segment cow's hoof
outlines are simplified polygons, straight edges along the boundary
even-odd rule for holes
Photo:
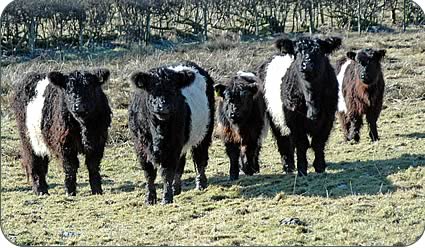
[[[254,174],[254,170],[253,172],[252,168],[246,167],[244,167],[241,169],[242,171],[245,175],[252,176]]]
[[[173,203],[173,199],[172,198],[170,199],[165,199],[165,198],[161,201],[161,205],[165,205]]]
[[[102,195],[103,194],[103,190],[101,189],[92,189],[92,195]]]
[[[321,161],[315,161],[313,162],[313,166],[315,170],[316,173],[324,173],[327,166],[325,162],[323,160]]]
[[[196,189],[201,190],[203,190],[207,188],[207,178],[204,176],[198,176],[196,179]]]
[[[157,198],[156,194],[150,193],[148,193],[145,200],[145,204],[148,205],[155,205],[157,202]]]
[[[298,170],[298,172],[297,176],[301,177],[306,176],[307,176],[307,171],[302,171]]]
[[[295,171],[295,167],[293,166],[284,165],[283,170],[286,174],[293,174]]]
[[[181,185],[173,185],[173,193],[174,195],[178,195],[181,194],[182,189],[181,191]]]
[[[35,193],[39,196],[49,196],[50,194],[46,191],[42,191]]]
[[[353,138],[356,143],[358,143],[360,140],[360,135],[357,133],[356,133]]]
[[[230,175],[229,179],[230,181],[234,181],[239,179],[239,174],[233,174],[235,175]]]
[[[196,189],[201,191],[206,189],[207,187],[207,183],[205,182],[197,182],[196,185]]]
[[[71,191],[73,192],[66,192],[66,196],[69,197],[77,196],[76,195],[76,191]]]

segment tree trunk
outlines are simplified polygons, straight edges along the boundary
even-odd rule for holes
[[[407,31],[406,30],[406,26],[407,26],[406,22],[407,12],[406,7],[407,9],[407,0],[403,0],[403,32]]]
[[[358,0],[358,7],[357,5],[358,13],[357,20],[358,32],[359,36],[361,33],[361,2],[360,4],[361,0]]]
[[[295,30],[296,25],[297,21],[296,23],[296,18],[297,8],[298,4],[296,3],[293,10],[292,19],[292,25],[291,32],[294,32]]]
[[[313,3],[312,1],[314,0],[310,0],[308,4],[308,8],[309,22],[309,31],[310,35],[312,35],[314,31],[314,24],[313,7]]]
[[[37,22],[35,17],[32,17],[30,21],[29,28],[28,43],[28,47],[30,51],[31,55],[33,55],[35,50],[35,46],[37,34],[36,25],[37,25],[36,21]]]
[[[207,10],[208,12],[207,4],[205,1],[203,4],[203,25],[204,37],[204,41],[207,41],[208,39],[208,14]]]
[[[146,23],[145,38],[144,36],[145,41],[145,45],[148,45],[150,40],[150,34],[151,18],[151,13],[149,9],[147,12],[146,19]]]
[[[257,8],[256,6],[252,6],[254,7],[255,23],[255,36],[258,36],[259,34],[259,21]]]
[[[79,38],[78,41],[79,39],[78,47],[80,51],[82,49],[84,40],[83,39],[84,24],[83,20],[80,20],[78,21],[79,25],[79,31],[78,36],[79,34]]]

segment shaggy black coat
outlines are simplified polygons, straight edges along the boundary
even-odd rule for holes
[[[217,133],[225,144],[227,154],[230,160],[230,180],[235,180],[239,178],[239,168],[248,176],[260,171],[258,158],[264,136],[267,131],[267,127],[265,115],[265,107],[264,98],[258,84],[258,78],[253,74],[244,73],[239,74],[223,84],[216,84],[215,89],[218,95],[217,116]]]
[[[155,184],[157,169],[160,169],[164,185],[164,194],[162,203],[173,203],[173,196],[181,193],[181,179],[186,161],[186,154],[182,154],[182,149],[189,139],[191,122],[193,118],[190,107],[181,91],[192,84],[195,78],[195,72],[191,70],[183,70],[179,72],[169,69],[169,65],[152,69],[147,72],[134,72],[130,78],[135,89],[129,107],[129,126],[140,165],[144,171],[147,182],[147,187],[146,204],[155,204],[157,200]],[[197,189],[204,189],[207,185],[205,170],[208,160],[208,149],[211,143],[214,124],[214,94],[213,81],[207,72],[194,63],[190,62],[185,62],[179,65],[192,68],[205,78],[206,84],[206,96],[208,100],[209,116],[207,131],[202,141],[195,147],[191,148],[193,160],[197,170],[196,185]]]
[[[341,44],[341,39],[334,37],[323,40],[316,38],[303,37],[296,40],[282,39],[278,39],[275,44],[280,52],[277,56],[292,55],[294,59],[280,82],[271,82],[273,83],[280,84],[282,105],[285,122],[290,131],[290,136],[282,134],[276,123],[274,123],[269,110],[267,114],[273,134],[277,141],[278,148],[281,155],[285,172],[293,172],[295,168],[294,157],[294,148],[296,148],[297,158],[297,167],[299,175],[306,175],[308,164],[306,154],[307,150],[310,146],[308,136],[311,136],[311,146],[315,154],[313,165],[317,173],[324,172],[326,167],[324,149],[333,125],[337,106],[338,95],[338,84],[334,69],[331,65],[327,56],[337,49]],[[264,85],[267,74],[267,67],[274,57],[259,66],[258,70],[260,78]]]
[[[109,78],[110,72],[104,68],[92,72],[75,71],[65,75],[60,72],[40,73],[29,73],[21,80],[15,84],[12,99],[12,105],[15,115],[22,145],[21,150],[22,164],[26,171],[27,177],[31,178],[33,190],[36,194],[48,194],[48,186],[46,180],[46,176],[48,169],[49,155],[37,155],[32,147],[26,124],[27,106],[33,99],[36,93],[37,84],[47,77],[50,82],[45,89],[42,111],[41,131],[44,141],[47,145],[51,154],[58,158],[61,162],[65,173],[65,188],[68,195],[76,195],[76,176],[79,166],[78,153],[85,153],[87,167],[89,171],[89,181],[93,194],[102,194],[100,170],[100,162],[103,156],[105,143],[106,143],[112,114],[107,98],[100,87]]]

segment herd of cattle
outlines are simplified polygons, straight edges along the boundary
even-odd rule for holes
[[[155,180],[159,168],[164,187],[162,203],[172,203],[174,195],[181,193],[181,179],[186,161],[186,153],[190,150],[196,170],[196,189],[207,188],[206,166],[214,128],[225,144],[225,149],[230,161],[230,180],[238,179],[240,169],[248,176],[260,171],[259,156],[262,142],[270,127],[277,144],[285,173],[295,172],[294,152],[296,151],[298,176],[307,175],[307,149],[311,146],[315,155],[313,166],[317,173],[324,172],[326,167],[324,150],[337,112],[346,141],[359,141],[363,115],[365,115],[370,129],[369,135],[372,141],[379,140],[376,123],[382,107],[384,88],[384,81],[380,63],[386,50],[363,49],[357,52],[350,51],[336,62],[335,70],[327,57],[341,46],[342,38],[332,37],[324,39],[303,37],[295,39],[280,38],[274,42],[278,52],[259,66],[255,72],[239,71],[226,82],[215,84],[208,72],[192,62],[186,62],[154,68],[146,72],[136,71],[129,77],[133,90],[128,111],[128,122],[138,160],[146,178],[146,204],[157,203]],[[55,71],[47,73],[29,73],[15,84],[12,106],[15,113],[22,145],[21,157],[27,176],[31,179],[34,192],[39,195],[48,194],[48,186],[46,180],[49,158],[56,157],[60,159],[65,173],[65,187],[67,195],[76,195],[76,176],[79,165],[78,154],[83,152],[89,173],[89,181],[93,194],[102,194],[100,167],[111,121],[111,110],[101,86],[109,79],[110,73],[106,68],[93,71],[76,71],[66,74]]]

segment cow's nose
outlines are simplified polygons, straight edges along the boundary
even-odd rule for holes
[[[306,62],[303,62],[301,65],[301,69],[300,67],[301,72],[308,72],[312,71],[312,67],[310,63]]]
[[[74,107],[75,112],[80,114],[82,113],[86,113],[86,107],[85,109],[84,105],[80,104],[75,104]]]
[[[170,112],[170,107],[166,104],[161,103],[159,104],[157,109],[160,114],[169,114]]]

